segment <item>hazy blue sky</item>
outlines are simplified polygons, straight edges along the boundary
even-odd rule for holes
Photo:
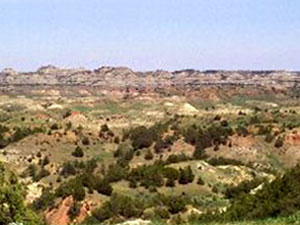
[[[52,64],[65,67],[81,67],[96,68],[102,65],[122,65],[129,66],[137,70],[197,68],[195,69],[279,69],[300,70],[300,0],[295,0],[0,0],[0,69],[7,67],[13,67],[19,70],[33,70],[41,65]]]

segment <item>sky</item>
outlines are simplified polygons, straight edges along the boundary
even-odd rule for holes
[[[191,69],[243,69],[260,70],[275,69],[300,70],[300,0],[294,0],[0,0],[0,69],[11,67],[19,71],[32,71],[43,65],[51,64],[60,67],[76,67],[97,68],[101,66],[127,66],[140,71],[161,69],[166,70]]]

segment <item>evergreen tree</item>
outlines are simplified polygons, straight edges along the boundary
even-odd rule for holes
[[[81,147],[77,146],[75,150],[72,154],[74,157],[83,157],[84,155],[84,153]]]

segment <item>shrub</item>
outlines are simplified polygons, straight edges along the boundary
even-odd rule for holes
[[[20,127],[16,128],[14,132],[11,136],[9,140],[9,142],[14,143],[12,142],[17,142],[25,138],[30,135],[32,135],[38,133],[43,133],[44,131],[44,129],[40,128],[37,127],[31,130],[32,129],[26,128],[18,128]]]
[[[212,188],[212,192],[216,194],[220,191],[219,190],[217,186],[215,184]]]
[[[247,128],[241,125],[239,125],[236,129],[236,133],[240,136],[244,136],[244,137],[250,134]]]
[[[200,146],[196,145],[195,152],[194,150],[193,157],[198,160],[202,160],[206,158],[207,158],[207,156],[204,149]]]
[[[71,121],[69,121],[66,125],[66,130],[71,130],[72,126],[73,126]]]
[[[25,170],[24,174],[25,176],[29,175],[28,176],[32,177],[36,176],[38,169],[39,169],[37,165],[35,164],[30,164],[26,170]]]
[[[62,169],[60,173],[62,176],[66,177],[70,175],[76,175],[77,172],[75,167],[72,162],[65,162],[62,167]]]
[[[75,151],[71,154],[75,157],[83,157],[84,155],[84,153],[81,147],[79,146],[78,145],[75,149]]]
[[[156,207],[154,210],[155,215],[156,215],[161,219],[168,219],[170,218],[170,214],[167,208],[163,207]]]
[[[80,178],[76,177],[77,178],[72,179],[67,182],[62,183],[58,188],[57,188],[55,193],[57,197],[60,197],[65,198],[71,195],[73,196],[74,200],[80,201],[84,200],[85,196],[85,191],[82,182]]]
[[[98,208],[92,212],[92,216],[98,221],[96,222],[100,222],[101,223],[110,218],[114,216],[114,214],[112,210],[111,211],[111,207],[112,207],[110,203],[106,202],[99,208]]]
[[[92,160],[88,160],[85,165],[85,169],[84,169],[86,173],[92,174],[95,170],[97,167],[97,161],[94,159],[90,159]]]
[[[137,188],[137,184],[136,180],[133,179],[129,181],[129,187],[132,188]]]
[[[153,186],[150,186],[148,189],[150,190],[148,191],[152,193],[157,192],[157,188]]]
[[[234,159],[225,158],[221,157],[213,157],[206,161],[211,165],[214,166],[231,165],[239,166],[243,166],[246,165],[242,162],[238,160]]]
[[[63,111],[65,112],[62,113],[62,118],[64,119],[72,115],[72,110],[71,109],[67,109]]]
[[[47,170],[43,168],[42,168],[39,173],[35,174],[33,177],[33,181],[36,182],[37,182],[46,177],[50,175],[50,172]]]
[[[51,125],[50,129],[53,130],[58,130],[59,128],[58,124],[56,123],[55,123]]]
[[[173,154],[169,155],[169,156],[166,161],[165,163],[167,164],[171,164],[181,162],[186,161],[190,159],[186,154],[182,153],[180,154]]]
[[[259,129],[257,134],[260,135],[265,135],[270,134],[272,130],[272,126],[265,126],[261,125],[260,127],[259,125]]]
[[[165,185],[167,187],[175,187],[175,180],[171,178],[168,178]]]
[[[145,155],[145,160],[152,160],[154,156],[153,155],[151,151],[152,150],[148,150]]]
[[[42,195],[32,203],[32,206],[35,211],[41,211],[45,210],[49,208],[52,208],[55,204],[55,193],[50,190],[52,189],[47,188],[42,190]]]
[[[172,144],[172,140],[170,138],[165,140],[163,140],[160,138],[159,137],[154,146],[155,153],[162,153],[164,150],[165,149],[169,148]]]
[[[128,161],[128,162],[131,161],[134,156],[134,151],[131,145],[125,142],[123,143],[121,143],[118,147],[114,154],[114,157],[116,157],[123,160]]]
[[[152,138],[149,136],[147,128],[143,126],[142,126],[132,130],[130,137],[130,138],[132,142],[132,146],[133,146],[135,150],[143,148],[147,148],[151,146],[153,142]]]
[[[140,182],[140,185],[145,187],[147,188],[151,186],[158,187],[160,187],[164,185],[164,180],[162,176],[162,175],[164,168],[162,164],[156,164],[152,165],[147,165],[139,166],[135,168],[132,169],[129,174],[127,179],[130,181],[133,181]]]
[[[274,146],[277,148],[279,148],[283,146],[284,144],[284,138],[282,137],[278,137],[275,142]]]
[[[197,184],[200,185],[204,185],[206,183],[204,181],[200,176],[197,181]]]
[[[2,134],[0,134],[0,149],[2,149],[6,147],[9,143],[9,141],[4,138]]]
[[[170,167],[165,167],[167,168],[164,168],[163,172],[163,176],[168,179],[178,180],[178,179],[180,175],[178,170],[174,168]]]
[[[100,128],[100,132],[108,132],[110,130],[108,126],[106,125],[108,124],[103,124]]]
[[[257,124],[261,123],[260,119],[255,115],[256,116],[251,117],[249,123],[252,124]]]
[[[109,166],[106,176],[106,179],[110,182],[117,182],[121,180],[126,178],[128,174],[128,169],[127,167],[123,167],[119,164],[113,164]]]
[[[112,192],[113,192],[113,188],[112,187],[107,179],[98,179],[100,180],[96,181],[95,189],[99,192],[98,193],[109,196],[111,196]]]
[[[84,136],[82,139],[82,144],[85,145],[90,145],[90,141],[88,137]]]
[[[230,198],[236,198],[241,195],[243,194],[247,194],[253,189],[257,187],[264,182],[265,182],[265,179],[263,178],[255,178],[249,181],[244,181],[239,184],[240,185],[235,186],[231,186],[227,187],[224,194],[225,194],[226,198],[232,199]]]
[[[268,133],[269,134],[266,134],[265,138],[265,142],[270,143],[274,140],[274,136],[272,134]]]
[[[135,218],[140,218],[142,214],[144,209],[144,205],[137,199],[133,199],[130,197],[126,196],[116,195],[114,194],[109,201],[105,202],[101,207],[95,210],[92,214],[99,222],[103,222],[108,219],[114,217],[122,217],[126,219]]]
[[[195,175],[194,175],[190,166],[187,166],[187,167],[183,169],[181,167],[180,170],[179,183],[181,184],[185,184],[192,183],[195,177]]]
[[[81,204],[77,202],[74,202],[71,206],[68,211],[68,215],[71,220],[71,221],[75,219],[75,218],[79,216],[81,207]]]
[[[121,143],[120,142],[120,140],[119,136],[116,136],[114,139],[114,143],[117,144]]]
[[[0,163],[0,220],[0,224],[8,224],[13,223],[17,221],[20,223],[34,225],[43,224],[39,220],[36,214],[28,208],[25,204],[25,190],[19,182],[17,178],[13,173],[9,171]]]
[[[43,159],[42,166],[45,166],[49,164],[50,162],[49,157],[47,156]]]
[[[299,178],[300,174],[300,166],[299,164],[293,168],[289,170],[282,176],[278,176],[275,180],[270,183],[265,183],[262,189],[254,194],[243,194],[239,195],[233,200],[233,204],[228,208],[227,212],[222,215],[223,219],[238,220],[244,220],[261,219],[269,217],[273,217],[282,216],[292,215],[300,210],[300,198],[299,200],[300,192],[300,182]]]
[[[124,135],[129,137],[132,143],[133,148],[136,150],[143,148],[147,148],[149,147],[156,141],[160,138],[163,133],[167,131],[169,126],[169,122],[165,122],[167,123],[158,123],[147,129],[145,126],[140,126],[130,130],[128,135]]]
[[[186,210],[186,204],[185,200],[181,197],[180,197],[173,196],[169,198],[167,202],[168,210],[171,214],[176,214],[178,213]]]

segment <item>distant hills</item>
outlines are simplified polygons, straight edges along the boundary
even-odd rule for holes
[[[64,69],[51,66],[44,66],[33,72],[18,72],[12,69],[4,69],[0,74],[0,86],[38,85],[47,86],[80,86],[109,87],[122,88],[126,87],[145,88],[183,87],[196,88],[205,85],[248,85],[274,87],[284,89],[297,85],[300,81],[300,72],[282,71],[270,70],[272,71],[233,71],[213,70],[201,71],[190,69],[171,72],[161,70],[145,72],[138,72],[126,67],[103,67],[93,70],[88,70],[83,68],[77,69]]]

